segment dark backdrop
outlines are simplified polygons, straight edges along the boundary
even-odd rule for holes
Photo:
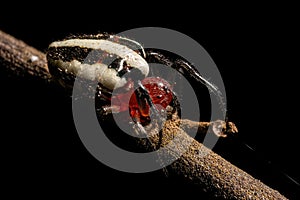
[[[287,11],[287,15],[279,11],[265,8],[253,8],[220,12],[214,9],[204,14],[205,7],[191,9],[183,7],[175,9],[162,7],[157,4],[149,4],[149,11],[143,11],[144,7],[122,9],[121,5],[111,4],[104,6],[91,5],[90,7],[63,7],[54,3],[46,3],[35,8],[31,5],[19,6],[19,11],[15,10],[16,4],[1,5],[0,29],[45,52],[49,43],[73,33],[118,32],[133,28],[151,26],[170,28],[181,32],[193,38],[205,48],[217,65],[223,78],[226,89],[230,120],[236,123],[240,131],[240,138],[256,150],[255,152],[234,141],[220,141],[214,150],[233,163],[292,199],[299,195],[299,187],[289,179],[283,173],[299,181],[298,146],[298,116],[299,108],[297,95],[298,91],[297,82],[298,53],[297,46],[299,46],[296,30],[295,17],[290,8],[277,8]],[[101,196],[105,194],[115,195],[119,193],[129,197],[137,195],[134,191],[139,190],[142,195],[157,197],[159,193],[176,192],[175,194],[191,192],[197,195],[204,195],[194,187],[168,180],[159,172],[144,174],[129,174],[116,171],[105,166],[93,158],[86,150],[79,139],[73,124],[70,100],[61,89],[36,80],[26,80],[9,76],[1,71],[0,79],[2,132],[3,156],[2,165],[6,167],[2,174],[9,176],[2,181],[12,190],[11,195],[20,194],[33,194],[37,191],[57,195],[59,191],[67,195],[80,193]],[[116,192],[108,192],[112,187]]]

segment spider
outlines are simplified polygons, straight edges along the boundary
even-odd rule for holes
[[[196,87],[200,85],[204,86],[215,95],[224,114],[226,113],[222,96],[218,88],[203,77],[201,75],[194,66],[184,59],[169,52],[157,49],[144,49],[141,44],[133,40],[123,37],[106,33],[94,35],[72,36],[61,41],[57,41],[50,44],[47,55],[49,69],[59,83],[68,88],[72,88],[75,77],[79,78],[83,83],[98,82],[96,99],[100,102],[98,115],[104,119],[110,113],[119,113],[127,111],[132,119],[134,123],[139,123],[145,126],[151,122],[151,115],[161,115],[166,111],[168,106],[172,107],[172,113],[176,112],[180,117],[180,106],[175,94],[172,90],[172,85],[160,77],[149,77],[149,67],[148,63],[158,63],[174,69],[185,77],[190,83]]]

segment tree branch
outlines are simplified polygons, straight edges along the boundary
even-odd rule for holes
[[[51,80],[51,76],[48,69],[47,62],[45,54],[19,40],[16,39],[0,30],[0,59],[1,67],[5,67],[8,73],[18,76],[30,76],[35,78],[47,80]]]
[[[188,120],[180,120],[175,117],[166,121],[162,131],[162,138],[159,138],[159,130],[155,128],[151,130],[154,136],[150,137],[152,144],[158,145],[158,141],[160,146],[168,149],[163,153],[169,158],[179,158],[168,167],[168,170],[180,177],[183,177],[186,181],[197,185],[204,190],[224,199],[287,199],[277,191],[269,187],[245,172],[230,163],[223,158],[204,146],[204,145],[195,140],[186,133],[190,129],[197,129],[201,132],[205,133],[212,122],[195,122]],[[30,76],[39,79],[51,81],[51,76],[48,69],[45,54],[5,33],[0,30],[0,59],[1,67],[5,68],[7,72],[19,76],[25,77]],[[230,123],[232,133],[237,130],[233,123]],[[145,149],[149,148],[146,143],[141,143]],[[183,155],[179,154],[184,151]],[[226,126],[223,122],[222,126]]]
[[[212,194],[216,197],[220,197],[226,199],[287,199],[277,191],[269,187],[260,181],[232,164],[188,135],[181,127],[182,121],[184,129],[188,127],[194,129],[199,128],[200,132],[206,132],[210,124],[207,122],[202,122],[196,123],[193,121],[187,120],[180,120],[175,117],[175,119],[168,120],[164,126],[162,132],[162,138],[160,138],[158,129],[151,129],[150,136],[151,144],[158,145],[166,148],[161,156],[166,159],[178,159],[166,168],[170,171],[189,183],[198,185],[205,191]],[[232,127],[234,131],[237,128]],[[146,142],[142,144],[145,146]]]

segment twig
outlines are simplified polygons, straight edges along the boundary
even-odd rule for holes
[[[200,132],[206,132],[210,124],[209,122],[195,122],[187,120],[181,120],[174,118],[166,121],[163,130],[163,138],[159,138],[158,129],[153,129],[154,135],[151,139],[154,144],[160,143],[160,146],[168,146],[167,151],[165,156],[179,158],[168,167],[169,170],[193,184],[197,184],[204,190],[212,193],[216,196],[226,199],[287,199],[278,192],[274,190],[240,169],[230,163],[189,136],[184,130],[199,128]],[[18,76],[31,76],[40,79],[50,81],[51,77],[47,65],[45,54],[27,45],[23,42],[1,31],[0,32],[0,61],[1,67],[5,67],[8,72]],[[232,122],[229,127],[234,131],[235,128]],[[182,156],[178,156],[180,152],[185,152]],[[166,145],[170,144],[171,140],[173,145]],[[189,145],[187,151],[185,148]],[[144,148],[148,148],[145,144]]]
[[[46,80],[50,80],[51,76],[48,69],[47,62],[45,54],[30,46],[24,43],[23,41],[15,39],[15,38],[5,33],[0,30],[0,59],[1,67],[5,67],[8,73],[18,76],[30,76],[32,77]]]
[[[208,127],[209,123],[203,122],[198,123],[193,121],[187,120],[180,120],[175,117],[176,119],[168,120],[163,128],[162,138],[160,138],[159,131],[158,129],[152,129],[150,133],[151,144],[155,144],[166,148],[162,156],[166,159],[180,158],[167,167],[168,170],[187,181],[189,183],[199,185],[203,190],[212,194],[216,197],[220,197],[226,199],[287,199],[277,191],[272,189],[260,181],[232,164],[200,143],[189,136],[184,130],[180,128],[180,124],[184,121],[183,128],[191,127],[192,129],[199,128],[200,132],[206,132]],[[236,130],[235,125],[231,130]]]

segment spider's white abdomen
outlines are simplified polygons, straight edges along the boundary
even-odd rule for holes
[[[121,77],[119,73],[124,71],[128,72],[132,69],[138,69],[145,78],[149,72],[149,66],[145,59],[135,51],[125,45],[120,44],[116,41],[112,41],[105,39],[94,39],[86,38],[84,39],[76,38],[74,39],[70,39],[54,42],[49,45],[49,50],[47,54],[48,63],[53,67],[57,67],[61,71],[92,81],[97,81],[110,90],[122,87],[127,83],[126,79]],[[108,56],[119,60],[119,66],[112,68],[109,63],[104,63],[100,60]],[[93,51],[101,52],[97,61],[97,58],[93,58],[94,62],[86,61],[86,60]],[[113,63],[115,59],[111,59]]]

